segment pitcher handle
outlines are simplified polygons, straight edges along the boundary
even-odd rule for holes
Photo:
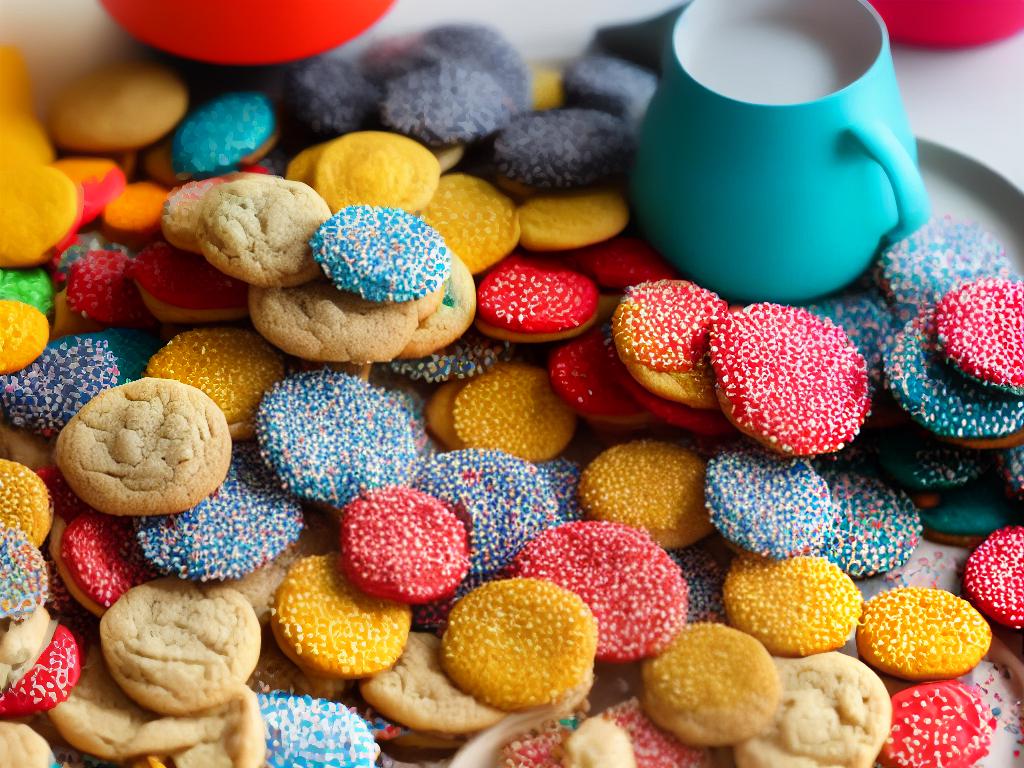
[[[921,174],[914,159],[888,126],[883,123],[874,123],[853,126],[851,130],[867,152],[882,168],[893,190],[898,214],[898,224],[885,235],[889,241],[897,241],[910,235],[927,221],[930,215],[930,203]]]

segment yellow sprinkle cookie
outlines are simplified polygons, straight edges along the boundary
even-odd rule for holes
[[[6,166],[27,164],[42,165],[52,162],[55,156],[54,149],[46,133],[45,129],[32,115],[18,112],[0,112],[0,163]]]
[[[576,414],[552,391],[547,371],[539,367],[517,362],[497,364],[485,373],[468,381],[455,398],[453,411],[456,434],[468,448],[499,449],[529,461],[542,461],[555,458],[571,441],[576,425]]]
[[[18,372],[33,362],[44,351],[49,335],[49,325],[46,317],[33,306],[17,301],[0,300],[0,375]]]
[[[457,450],[465,448],[465,444],[458,435],[455,429],[453,412],[455,398],[467,382],[456,379],[444,383],[433,392],[426,404],[424,413],[427,427],[432,436],[436,438],[446,450]]]
[[[250,439],[254,433],[253,418],[265,391],[284,376],[284,363],[282,355],[257,334],[247,328],[196,328],[177,335],[150,359],[145,376],[173,379],[203,390],[225,414],[233,440]]]
[[[486,583],[457,602],[451,613],[441,646],[441,662],[445,672],[460,689],[489,705],[503,710],[516,710],[553,703],[585,680],[592,670],[597,642],[596,622],[587,605],[575,594],[544,580],[516,578]]]
[[[638,440],[611,447],[596,457],[582,473],[578,493],[580,502],[588,518],[621,523],[646,530],[662,547],[671,549],[688,546],[711,533],[713,529],[704,499],[705,461],[695,453],[672,443],[653,440]]]
[[[854,628],[861,611],[862,597],[854,582],[835,565],[820,557],[798,557],[779,561],[741,556],[734,560],[724,584],[724,602],[730,625],[759,639],[774,656],[801,657],[837,649],[843,646]]]
[[[610,188],[598,188],[539,194],[527,199],[519,209],[521,231],[520,244],[527,249],[534,251],[559,251],[581,247],[603,241],[620,233],[627,225],[629,218],[628,204],[620,191]]]
[[[41,265],[48,260],[49,250],[63,238],[75,223],[79,210],[79,193],[75,184],[62,172],[52,167],[31,165],[0,168],[0,268],[21,268]]]
[[[41,546],[49,532],[52,521],[52,511],[49,495],[45,484],[37,474],[27,467],[16,462],[0,459],[0,525],[21,529],[35,547]]]
[[[974,668],[988,651],[992,637],[990,626],[981,614],[966,601],[945,590],[919,587],[905,587],[886,591],[878,594],[865,603],[856,639],[859,654],[866,663],[887,674],[911,681],[949,679],[962,676]]]
[[[403,653],[411,623],[411,610],[407,605],[367,596],[349,583],[341,573],[335,554],[301,558],[291,567],[275,593],[271,628],[281,650],[307,673],[332,678],[360,678],[390,668]]]
[[[422,214],[423,219],[442,234],[448,247],[455,251],[474,275],[482,272],[499,261],[514,249],[519,240],[520,226],[515,203],[486,181],[469,175],[457,173],[442,176],[433,198]]]
[[[417,213],[428,205],[437,188],[440,175],[440,165],[433,153],[415,141],[401,135],[375,131],[349,133],[322,146],[313,159],[312,185],[334,212],[351,205],[373,205],[399,208]],[[289,178],[296,163],[297,157],[288,168]]]
[[[564,92],[561,71],[553,67],[535,64],[530,66],[532,77],[532,104],[535,111],[554,109],[564,105]]]
[[[754,638],[735,629],[716,623],[696,623],[685,626],[667,648],[655,658],[644,661],[642,667],[643,692],[641,705],[654,722],[674,734],[686,744],[696,746],[719,746],[730,745],[756,736],[772,722],[781,696],[781,684],[773,661],[767,650]]]

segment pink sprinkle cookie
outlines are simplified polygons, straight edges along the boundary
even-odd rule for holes
[[[709,330],[713,322],[726,313],[729,306],[718,295],[686,280],[660,280],[640,284],[627,289],[614,315],[612,324],[616,348],[624,362],[638,364],[659,372],[687,372],[702,361],[707,351]]]
[[[579,521],[565,524],[542,532],[518,554],[512,566],[513,575],[548,580],[579,595],[590,608],[598,624],[597,660],[619,662],[632,661],[656,654],[669,643],[686,621],[688,590],[680,570],[647,532],[618,523],[597,521]]]
[[[884,768],[970,768],[987,754],[997,721],[977,690],[954,680],[912,686],[897,693],[892,697],[893,722],[889,737],[878,759]]]
[[[656,726],[641,709],[638,699],[632,698],[604,711],[600,716],[611,721],[626,731],[630,738],[637,768],[705,768],[711,765],[710,756],[708,750],[684,745],[672,735]]]
[[[344,507],[341,528],[341,568],[350,581],[369,595],[406,603],[419,604],[442,599],[453,594],[469,569],[468,538],[465,526],[448,506],[433,496],[411,488],[392,486],[368,491]]]
[[[935,320],[939,342],[948,360],[967,376],[1017,395],[1024,396],[1024,283],[1003,279],[984,279],[963,285],[945,295],[936,307]]]
[[[486,334],[500,338],[528,341],[563,338],[581,333],[595,322],[599,296],[596,284],[588,277],[567,267],[558,259],[529,257],[513,254],[502,261],[484,277],[478,288],[477,297],[478,328]]]
[[[501,760],[498,764],[499,768],[562,768],[562,762],[559,754],[562,744],[573,731],[563,726],[558,726],[551,730],[544,730],[538,733],[530,733],[517,737],[502,748]]]
[[[1011,526],[994,531],[969,555],[964,572],[964,591],[972,603],[985,615],[1001,624],[1017,629],[1024,628],[1024,526]]]
[[[728,313],[713,324],[710,337],[710,355],[718,386],[718,396],[724,412],[738,428],[773,451],[791,455],[810,456],[839,451],[857,435],[870,409],[866,363],[842,329],[800,308],[765,303],[752,305],[739,312]]]
[[[58,624],[50,641],[33,667],[12,686],[0,694],[0,717],[24,717],[50,710],[67,699],[79,678],[81,669],[79,647],[72,633],[65,627]]]

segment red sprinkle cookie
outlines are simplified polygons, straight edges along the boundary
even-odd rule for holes
[[[884,768],[969,768],[987,755],[997,721],[977,690],[958,681],[952,680],[913,686],[896,693],[892,698],[893,722],[889,737],[877,759]]]
[[[621,236],[567,253],[564,257],[570,266],[592,278],[603,290],[620,291],[628,287],[651,281],[670,280],[676,276],[676,271],[645,240],[635,237]]]
[[[627,370],[624,364],[619,360],[617,381],[635,401],[647,410],[657,419],[669,425],[690,431],[696,434],[712,437],[724,437],[736,434],[735,428],[720,410],[699,409],[660,397],[650,392],[638,383]]]
[[[54,514],[68,523],[80,514],[87,512],[94,512],[93,508],[80,499],[69,486],[59,468],[54,465],[40,468],[36,470],[37,475],[42,479],[48,490],[53,507]]]
[[[982,613],[1001,624],[1017,629],[1024,628],[1024,526],[1013,526],[1000,529],[992,533],[970,555],[965,566],[964,579],[964,590],[968,598]]]
[[[410,488],[392,486],[372,490],[346,505],[342,513],[341,534],[341,568],[348,580],[369,595],[405,603],[418,604],[445,598],[453,594],[469,569],[468,540],[466,528],[453,511],[435,497]]]
[[[711,764],[711,757],[708,750],[684,745],[672,735],[655,725],[642,710],[638,699],[632,698],[603,711],[600,716],[614,723],[627,732],[631,741],[637,768],[708,768]]]
[[[139,291],[129,277],[132,265],[131,257],[121,250],[89,250],[85,256],[72,264],[69,275],[66,296],[69,308],[86,317],[108,326],[143,328],[155,325],[154,318],[144,304]]]
[[[613,346],[601,328],[593,328],[581,336],[571,340],[552,350],[548,359],[548,368],[552,389],[571,408],[582,416],[615,421],[642,418],[646,413],[618,382],[614,365],[617,361]]]
[[[477,294],[477,325],[480,331],[490,336],[513,341],[536,342],[556,340],[581,334],[595,322],[598,305],[598,289],[591,279],[564,266],[560,260],[545,258],[527,258],[515,253],[498,264],[480,283]]]
[[[724,412],[739,429],[771,449],[800,457],[839,451],[857,435],[870,407],[866,363],[842,329],[800,308],[765,303],[752,305],[739,312],[726,314],[711,327],[710,356],[718,383],[718,395]]]
[[[936,307],[935,320],[939,342],[947,358],[961,371],[971,377],[1014,394],[1024,396],[1024,283],[1001,279],[985,279],[963,285],[947,294]]]
[[[25,717],[52,709],[67,699],[79,678],[81,669],[79,648],[71,632],[65,626],[57,625],[52,638],[33,667],[11,687],[0,694],[0,717]]]
[[[566,524],[543,532],[529,543],[515,559],[512,568],[515,575],[548,580],[579,595],[590,608],[598,624],[597,660],[621,662],[632,661],[654,655],[664,648],[687,621],[687,586],[678,567],[646,532],[618,523],[598,521],[580,521]]]

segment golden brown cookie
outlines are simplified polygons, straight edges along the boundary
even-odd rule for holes
[[[53,463],[51,442],[42,437],[10,425],[0,417],[0,458],[20,463],[34,470]]]
[[[29,616],[19,622],[7,617],[0,621],[0,691],[4,690],[21,678],[36,662],[51,638],[56,625],[43,606],[38,606]]]
[[[224,415],[208,396],[194,387],[169,379],[145,378],[102,392],[85,405],[64,428],[58,438],[54,457],[70,486],[80,498],[98,510],[108,514],[137,516],[176,513],[188,509],[217,489],[227,474],[231,453],[231,440]]]
[[[0,721],[0,765],[11,768],[51,768],[54,764],[54,758],[49,746],[44,738],[27,725],[13,722]]]
[[[437,309],[420,323],[400,355],[403,358],[415,358],[427,356],[459,339],[473,323],[476,309],[476,287],[472,276],[463,262],[456,255],[452,254],[450,275],[443,290],[443,297]]]

